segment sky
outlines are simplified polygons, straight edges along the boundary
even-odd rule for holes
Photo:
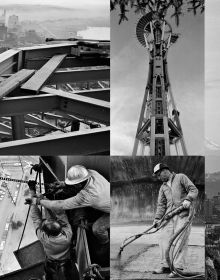
[[[220,155],[220,136],[219,130],[218,130],[220,122],[220,94],[219,96],[220,83],[219,68],[220,54],[219,50],[220,42],[219,31],[220,33],[220,20],[219,16],[220,10],[220,2],[217,0],[213,0],[211,1],[207,1],[206,6],[206,25],[205,32],[206,36],[205,47],[205,63],[206,67],[205,76],[206,89],[205,104],[205,134],[207,139],[209,139],[216,144],[219,145],[217,148],[216,145],[209,146],[209,151],[207,148],[206,154],[217,153]]]
[[[85,7],[89,5],[90,5],[90,7],[92,2],[92,6],[109,6],[109,0],[68,0],[27,0],[7,0],[7,4],[35,4],[50,5],[54,5],[68,7],[73,7],[71,8],[78,7]],[[5,3],[6,5],[6,2]]]
[[[111,13],[111,155],[131,155],[134,143],[138,120],[146,86],[148,73],[148,56],[145,48],[140,45],[136,38],[135,32],[136,24],[140,17],[131,12],[128,13],[129,20],[118,26],[118,17],[119,11],[115,11]],[[172,45],[168,53],[168,68],[173,94],[177,107],[180,112],[180,119],[189,156],[194,155],[204,154],[204,14],[195,16],[191,13],[186,13],[180,20],[180,26],[178,29],[173,20],[169,20],[173,27],[173,32],[182,34],[176,44]]]
[[[206,156],[205,165],[205,172],[208,173],[220,172],[220,156]]]

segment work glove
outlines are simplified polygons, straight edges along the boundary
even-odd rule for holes
[[[61,181],[59,182],[54,182],[49,184],[49,188],[52,190],[59,189],[65,187],[65,182]]]
[[[36,181],[32,180],[29,180],[28,183],[29,189],[32,191],[36,192]]]
[[[190,201],[185,199],[182,204],[185,209],[189,209],[191,204],[191,202]]]
[[[27,198],[25,199],[25,203],[23,204],[35,205],[39,205],[40,203],[41,198],[37,197],[33,197],[31,198]]]
[[[156,228],[159,226],[160,222],[160,220],[157,220],[157,219],[153,221],[153,225],[155,229]]]
[[[31,175],[33,170],[36,172],[41,173],[42,171],[42,164],[32,164],[32,167],[30,171],[30,173]]]

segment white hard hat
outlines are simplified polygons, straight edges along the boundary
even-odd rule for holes
[[[79,165],[74,165],[76,166],[73,166],[68,170],[67,175],[65,182],[68,185],[72,185],[80,183],[88,179],[91,175],[87,169],[83,166]]]
[[[169,171],[169,167],[165,164],[161,163],[157,163],[159,164],[155,165],[153,172],[155,173],[153,173],[155,176],[156,173],[163,170],[164,169],[168,169]]]

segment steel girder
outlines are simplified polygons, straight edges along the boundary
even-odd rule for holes
[[[78,116],[82,118],[85,118],[108,125],[110,124],[110,106],[109,102],[104,101],[88,97],[80,96],[76,94],[65,92],[62,91],[44,87],[45,88],[42,88],[41,92],[51,94],[55,94],[60,97],[60,101],[59,105],[60,111],[61,111]]]
[[[28,94],[20,89],[18,84],[19,93],[19,97],[15,97],[5,98],[0,101],[0,116],[21,117],[30,113],[41,112],[60,111],[64,113],[78,116],[81,118],[102,123],[106,125],[110,124],[110,113],[109,102],[104,102],[109,100],[109,89],[95,90],[76,92],[76,94],[62,93],[55,90],[51,93],[43,91],[37,96],[22,96]],[[109,128],[100,128],[98,129],[93,129],[82,132],[72,132],[65,134],[55,134],[29,139],[19,140],[2,143],[0,149],[2,153],[13,154],[21,154],[44,153],[52,154],[54,151],[58,153],[91,154],[105,154],[109,153],[110,145],[110,135]],[[53,56],[59,54],[64,54],[71,55],[72,51],[72,47],[76,45],[76,42],[60,44],[25,48],[17,50],[10,50],[0,55],[0,74],[12,74],[23,68],[28,62],[33,63],[42,63],[40,67]],[[59,69],[54,73],[50,79],[55,79],[55,84],[68,82],[96,80],[109,80],[110,74],[110,62],[109,58],[103,57],[66,57],[60,65],[60,67],[85,67],[84,69],[64,70]],[[2,132],[2,135],[8,136],[9,132]]]
[[[38,263],[37,263],[28,267],[11,272],[0,276],[0,279],[5,280],[14,280],[21,279],[26,280],[30,279],[34,277],[38,279],[44,276],[44,263],[46,262],[40,262]]]
[[[25,117],[26,120],[37,123],[37,125],[41,125],[39,126],[47,128],[51,130],[63,130],[57,127],[58,126],[53,125],[46,121],[41,119],[38,117],[31,115],[32,114],[27,114]]]
[[[10,49],[12,50],[9,50],[0,54],[0,75],[7,73],[13,73],[13,72],[18,70],[19,59],[19,55],[22,53],[21,50],[16,50]]]
[[[59,55],[55,55],[40,68],[28,81],[23,84],[21,88],[27,90],[32,90],[38,93],[40,89],[53,74],[53,73],[59,66],[65,58],[66,56],[66,54],[63,54]],[[28,71],[34,71],[32,70],[25,70]]]
[[[36,154],[53,155],[70,154],[81,155],[104,154],[109,154],[110,146],[110,128],[99,128],[95,129],[92,129],[88,131],[78,132],[71,132],[66,134],[50,135],[28,139],[7,142],[5,143],[0,143],[0,154],[15,155],[15,154],[26,155],[35,153]]]
[[[59,108],[59,100],[58,96],[54,95],[41,94],[43,95],[33,96],[26,96],[18,97],[4,98],[6,99],[0,101],[0,116],[8,116],[23,115],[31,113],[46,111],[50,111],[55,110]]]
[[[109,125],[110,121],[110,107],[108,102],[97,100],[92,98],[84,97],[52,89],[45,89],[45,87],[43,91],[44,93],[48,92],[50,94],[43,94],[35,96],[31,96],[17,97],[6,98],[0,102],[0,116],[12,116],[30,114],[36,112],[47,112],[57,110],[63,111],[67,113],[72,114],[98,122]]]
[[[21,84],[31,77],[35,72],[36,71],[32,70],[23,69],[19,71],[12,75],[8,78],[2,82],[0,84],[0,99],[1,99],[6,96],[14,90],[18,88]]]
[[[79,95],[87,97],[89,97],[105,101],[110,102],[110,88],[105,88],[103,89],[95,89],[89,90],[75,91],[72,93]]]
[[[54,72],[52,76],[47,80],[46,84],[62,84],[74,82],[85,81],[94,81],[105,80],[109,80],[110,76],[110,67],[108,66],[102,66],[98,67],[88,67],[77,69],[61,70],[61,69]]]
[[[20,49],[24,52],[24,61],[27,59],[31,59],[38,58],[36,59],[43,58],[49,58],[53,56],[53,55],[62,54],[71,54],[71,51],[72,47],[76,45],[76,43],[66,43],[62,44],[53,44],[33,47],[25,47]]]
[[[105,57],[90,57],[86,58],[76,57],[66,57],[62,63],[61,62],[60,68],[68,68],[79,67],[98,66],[102,66],[107,65],[105,66],[110,66],[110,59]],[[25,69],[33,69],[37,70],[41,68],[49,59],[50,58],[34,58],[32,59],[26,59],[24,65]]]

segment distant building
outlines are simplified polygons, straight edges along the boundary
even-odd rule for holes
[[[5,21],[6,11],[5,9],[2,15],[0,15],[0,40],[3,41],[6,39],[7,35],[7,27],[5,25]]]
[[[35,30],[29,30],[25,32],[25,42],[28,43],[37,44],[42,43],[42,39],[41,38],[37,33]]]
[[[5,9],[2,15],[0,15],[0,26],[5,26],[6,10]]]
[[[213,215],[213,205],[214,207],[213,202],[211,199],[207,199],[207,201],[206,199],[204,203],[205,209],[205,216],[208,217],[212,217]]]
[[[5,41],[5,40],[7,36],[7,27],[5,26],[1,26],[0,24],[0,39],[1,41]]]
[[[10,15],[12,16],[9,16],[8,21],[8,28],[10,32],[15,31],[17,31],[19,26],[19,20],[18,16],[14,15]]]
[[[213,199],[215,205],[219,204],[220,200],[220,197],[218,196],[214,196]]]

